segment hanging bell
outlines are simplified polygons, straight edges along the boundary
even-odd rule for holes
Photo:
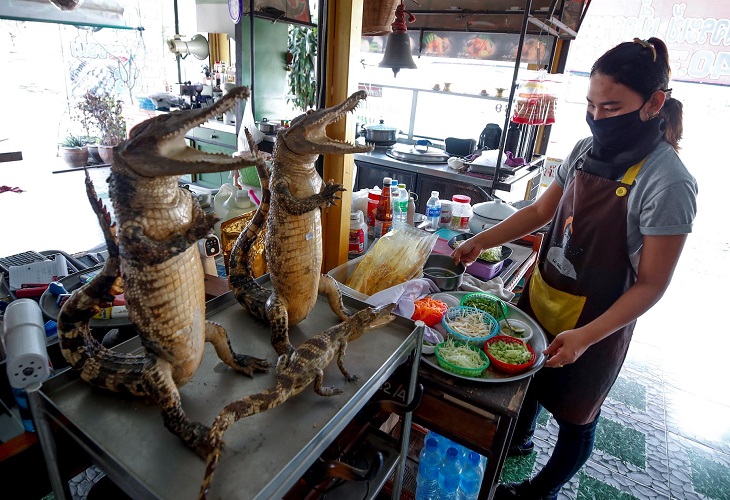
[[[379,63],[379,67],[392,68],[395,77],[400,69],[404,68],[409,69],[416,69],[417,67],[412,58],[410,40],[408,36],[406,22],[415,22],[416,18],[412,13],[406,11],[402,0],[396,8],[394,21],[391,25],[392,32],[388,36],[383,60]],[[406,20],[406,13],[408,17]]]
[[[383,60],[379,63],[379,67],[392,68],[395,77],[400,69],[418,69],[412,57],[410,40],[407,32],[393,32],[388,35],[386,43],[386,47]]]

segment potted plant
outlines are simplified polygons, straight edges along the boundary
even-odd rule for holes
[[[69,134],[60,144],[60,154],[64,161],[70,166],[74,168],[83,167],[87,165],[89,154],[87,146],[86,137]]]
[[[126,122],[123,116],[122,101],[118,99],[106,92],[100,95],[96,95],[90,92],[85,93],[81,102],[77,106],[85,118],[92,122],[99,131],[100,142],[98,146],[99,155],[104,163],[111,163],[112,153],[112,148],[126,139]]]

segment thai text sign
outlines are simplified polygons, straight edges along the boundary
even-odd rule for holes
[[[673,80],[730,85],[730,11],[728,0],[696,0],[681,2],[674,0],[613,0],[604,2],[593,2],[577,36],[583,49],[580,54],[571,53],[568,69],[574,71],[589,71],[592,64],[601,54],[618,43],[631,40],[635,37],[646,39],[653,37],[661,38],[668,46]]]

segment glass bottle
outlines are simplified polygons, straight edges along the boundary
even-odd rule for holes
[[[381,196],[375,213],[375,224],[374,237],[379,238],[388,232],[392,224],[393,210],[391,196],[391,189],[392,179],[389,177],[384,177],[383,182],[383,188],[381,192]]]

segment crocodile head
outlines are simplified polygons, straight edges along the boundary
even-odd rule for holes
[[[204,123],[210,118],[232,109],[239,100],[249,97],[248,87],[237,87],[229,92],[212,106],[191,110],[183,110],[159,115],[137,125],[131,130],[129,138],[114,149],[114,166],[118,169],[125,168],[140,176],[151,177],[177,176],[190,173],[203,173],[227,171],[247,167],[255,164],[257,158],[249,153],[235,158],[223,153],[219,154],[204,153],[188,146],[185,141],[185,135],[191,129]]]
[[[367,95],[365,91],[359,91],[354,93],[343,102],[333,107],[310,111],[292,120],[290,127],[278,135],[277,141],[282,141],[288,150],[296,154],[306,156],[324,154],[347,154],[367,152],[374,150],[372,145],[357,145],[328,137],[326,133],[326,127],[344,117],[347,112],[355,111],[360,101],[365,99]]]
[[[391,303],[376,307],[368,307],[357,312],[347,322],[351,322],[351,330],[348,339],[350,341],[357,339],[362,335],[372,330],[384,326],[396,318],[392,312],[398,304]]]

